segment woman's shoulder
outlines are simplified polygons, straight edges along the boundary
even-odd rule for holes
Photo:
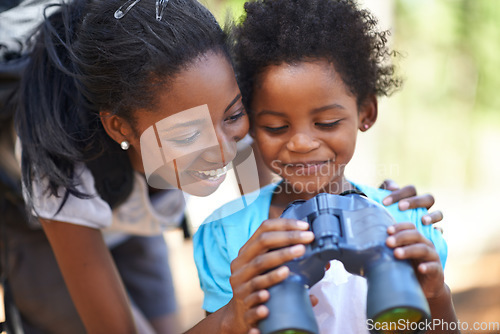
[[[103,228],[111,225],[112,214],[110,206],[98,195],[94,185],[94,179],[89,169],[83,164],[76,164],[74,170],[74,180],[77,190],[84,194],[88,194],[85,198],[81,198],[66,192],[66,189],[60,188],[56,195],[52,195],[47,192],[47,181],[42,178],[36,178],[33,182],[33,214],[38,217],[46,219],[60,221],[96,228]]]

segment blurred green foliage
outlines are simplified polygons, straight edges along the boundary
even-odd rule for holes
[[[500,86],[500,0],[396,0],[394,10],[394,48],[401,51],[403,56],[400,62],[400,71],[406,80],[403,90],[395,95],[388,104],[392,120],[385,120],[385,131],[399,140],[385,140],[386,145],[380,155],[382,159],[397,160],[401,165],[401,178],[406,182],[443,187],[474,189],[494,184],[500,186],[498,174],[500,154],[500,96],[496,91]]]
[[[201,2],[205,4],[214,14],[220,23],[223,24],[225,23],[228,16],[232,19],[238,19],[244,12],[244,6],[245,0],[201,0]]]

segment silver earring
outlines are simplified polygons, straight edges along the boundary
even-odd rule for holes
[[[123,151],[124,150],[128,150],[130,146],[130,143],[127,141],[125,140],[121,142],[120,145]]]

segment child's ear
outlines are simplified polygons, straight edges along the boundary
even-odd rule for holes
[[[367,131],[375,122],[377,118],[378,114],[378,103],[377,99],[375,95],[372,95],[365,99],[365,100],[361,105],[359,109],[358,117],[359,121],[359,129],[362,131]]]
[[[101,122],[106,132],[113,140],[119,144],[123,141],[128,141],[132,138],[129,138],[133,132],[128,122],[127,122],[122,118],[108,111],[101,111],[99,114]]]

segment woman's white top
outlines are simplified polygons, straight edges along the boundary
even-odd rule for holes
[[[138,235],[157,235],[168,229],[179,225],[183,217],[185,205],[184,196],[181,190],[173,190],[163,191],[150,197],[145,179],[140,173],[134,173],[134,180],[133,189],[127,200],[114,210],[98,195],[94,183],[94,179],[89,169],[84,164],[77,164],[75,168],[75,177],[79,183],[76,190],[93,196],[89,198],[79,198],[70,194],[62,209],[58,212],[65,190],[61,188],[57,196],[50,196],[45,190],[48,186],[46,180],[33,181],[33,213],[36,217],[80,225],[103,230],[104,237],[109,246],[119,243],[131,234]]]

